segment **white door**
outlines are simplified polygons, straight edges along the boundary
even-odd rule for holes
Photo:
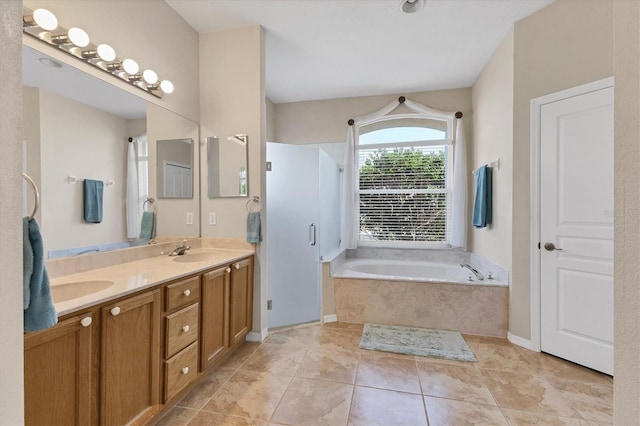
[[[267,171],[267,237],[268,299],[272,301],[272,309],[268,311],[268,327],[272,328],[320,320],[321,315],[320,296],[321,272],[319,258],[319,217],[320,213],[319,166],[319,148],[313,147],[272,143],[267,143],[267,161],[271,163],[271,171]]]
[[[163,185],[164,193],[164,197],[175,198],[188,198],[192,196],[191,184],[192,178],[192,169],[191,165],[167,161],[163,161],[163,172],[164,180]]]
[[[608,87],[542,105],[540,112],[540,228],[541,350],[602,372],[613,375],[613,146],[613,87]]]

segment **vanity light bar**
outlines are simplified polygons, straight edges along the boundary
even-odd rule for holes
[[[84,30],[76,27],[69,29],[59,26],[56,16],[46,9],[37,9],[33,11],[27,8],[23,8],[23,32],[35,38],[59,49],[70,55],[75,57],[140,89],[161,99],[165,93],[172,93],[174,89],[173,83],[168,80],[160,81],[156,73],[152,70],[147,69],[141,72],[136,61],[129,58],[122,60],[118,59],[114,49],[106,44],[92,44],[88,35]]]

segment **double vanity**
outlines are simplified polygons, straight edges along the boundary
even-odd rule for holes
[[[205,375],[215,368],[244,342],[246,334],[252,329],[253,303],[253,249],[211,248],[193,248],[181,256],[169,256],[165,253],[144,259],[57,277],[51,280],[52,293],[59,318],[58,324],[47,330],[25,334],[25,424],[145,424],[157,419],[176,403]]]

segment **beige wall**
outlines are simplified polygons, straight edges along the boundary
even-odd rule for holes
[[[262,205],[263,240],[266,232],[265,197],[266,126],[266,108],[264,74],[264,35],[261,26],[253,26],[200,35],[200,100],[202,145],[201,150],[205,153],[204,139],[209,136],[235,135],[239,133],[248,134],[248,188],[250,196],[260,196]],[[246,238],[246,198],[208,198],[206,188],[203,188],[201,200],[202,222],[202,236]],[[265,263],[265,243],[257,244],[254,282],[254,330],[261,331],[266,328],[266,269],[262,267]],[[209,225],[208,218],[210,212],[216,212],[217,225]],[[202,169],[206,171],[206,155],[202,154]],[[201,179],[206,182],[207,178],[204,174]]]
[[[266,140],[269,142],[277,142],[276,127],[276,106],[271,100],[267,98],[266,101]]]
[[[199,73],[198,36],[197,32],[163,1],[151,0],[120,0],[98,1],[56,0],[24,0],[24,6],[30,8],[45,7],[56,15],[60,25],[68,28],[77,26],[85,30],[93,42],[111,44],[120,59],[130,57],[138,62],[142,69],[153,69],[161,79],[168,79],[174,83],[175,91],[161,100],[115,78],[60,51],[36,40],[32,37],[24,36],[29,46],[46,53],[139,96],[165,107],[195,121],[199,119],[199,99],[198,77]]]
[[[511,271],[512,210],[513,138],[513,102],[514,34],[511,30],[497,49],[472,88],[474,142],[471,149],[472,169],[500,158],[500,170],[493,170],[493,223],[489,227],[481,229],[470,227],[471,251],[487,258]],[[470,186],[473,192],[474,186]]]
[[[530,251],[538,242],[530,240],[530,187],[529,182],[530,164],[530,100],[535,98],[613,75],[613,10],[611,1],[577,0],[561,0],[516,23],[514,37],[515,62],[514,67],[514,132],[513,155],[513,222],[511,292],[510,299],[510,333],[525,339],[530,339]]]
[[[147,104],[147,134],[149,150],[149,196],[155,199],[155,203],[157,214],[156,220],[157,236],[174,237],[199,236],[199,228],[200,214],[199,199],[200,187],[199,172],[200,168],[198,142],[199,138],[199,128],[197,123],[158,106],[154,104]],[[193,197],[181,199],[159,198],[157,188],[157,165],[155,160],[157,156],[156,140],[185,139],[192,139],[195,145],[193,151]],[[193,222],[190,226],[186,222],[187,213],[193,213]]]
[[[23,363],[23,330],[22,297],[22,252],[19,248],[22,244],[21,214],[22,210],[21,145],[22,98],[21,57],[21,23],[22,10],[20,1],[1,1],[0,6],[0,67],[1,83],[0,90],[0,169],[0,260],[0,425],[15,425],[22,424],[24,420]]]
[[[615,65],[615,194],[614,245],[615,308],[614,401],[614,424],[637,424],[640,416],[640,276],[638,265],[640,254],[640,57],[640,1],[617,0],[614,5]]]
[[[348,119],[370,113],[390,103],[400,95],[404,95],[410,99],[436,109],[447,111],[463,111],[465,118],[465,130],[468,142],[471,147],[472,109],[470,88],[463,88],[437,91],[410,93],[404,93],[393,95],[359,97],[275,104],[276,126],[275,135],[279,143],[300,144],[310,144],[344,142],[346,137]]]

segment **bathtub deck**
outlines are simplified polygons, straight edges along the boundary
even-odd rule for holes
[[[476,286],[442,283],[340,278],[335,277],[334,281],[335,303],[338,321],[353,323],[371,323],[419,327],[459,331],[463,333],[505,338],[508,330],[508,287],[500,286]]]

